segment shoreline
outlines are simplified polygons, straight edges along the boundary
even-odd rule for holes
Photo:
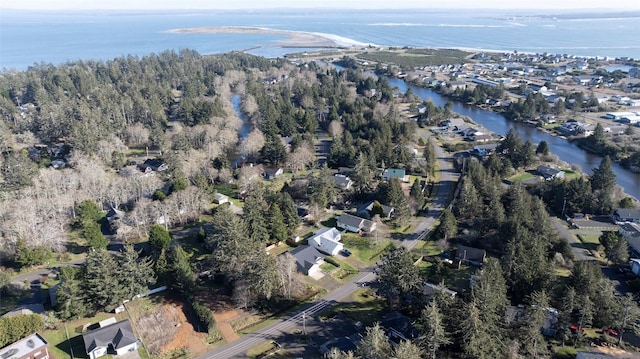
[[[206,27],[178,28],[164,31],[168,33],[187,34],[270,34],[287,36],[287,38],[276,42],[272,45],[262,45],[259,47],[303,48],[343,48],[345,49],[356,46],[371,46],[354,40],[336,35],[323,33],[286,30],[280,30],[262,27],[228,26],[204,26]]]

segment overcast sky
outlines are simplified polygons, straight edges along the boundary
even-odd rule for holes
[[[386,0],[241,0],[2,0],[1,8],[30,9],[147,9],[249,9],[272,8],[350,8],[369,9],[392,8],[484,8],[507,9],[564,9],[577,10],[586,9],[640,10],[640,0],[632,0],[597,1],[591,0],[403,0],[399,1]]]

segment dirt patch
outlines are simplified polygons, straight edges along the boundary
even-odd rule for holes
[[[195,356],[203,353],[207,351],[208,347],[204,342],[206,334],[196,332],[191,324],[187,320],[182,307],[174,303],[170,304],[165,304],[164,308],[166,315],[179,323],[177,331],[171,340],[166,344],[162,346],[162,354],[179,348],[188,347],[191,354]]]
[[[157,302],[153,303],[143,298],[140,302],[134,301],[127,304],[130,308],[130,312],[138,332],[146,346],[147,351],[154,356],[160,355],[179,348],[186,348],[193,356],[207,352],[208,346],[205,341],[206,335],[205,333],[196,332],[192,324],[188,321],[184,312],[182,301],[178,297],[168,294]]]
[[[239,335],[234,331],[230,324],[232,320],[236,319],[244,314],[243,312],[233,307],[232,300],[229,292],[222,287],[217,290],[199,294],[198,299],[208,308],[212,310],[218,329],[226,342],[228,343],[239,339]]]

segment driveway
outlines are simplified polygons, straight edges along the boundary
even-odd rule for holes
[[[595,259],[591,254],[577,238],[569,229],[565,221],[564,221],[559,218],[550,216],[550,220],[553,226],[561,237],[566,238],[572,250],[574,257],[575,261],[586,261]]]

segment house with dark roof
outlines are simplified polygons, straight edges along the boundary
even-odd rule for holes
[[[348,190],[352,188],[353,182],[350,178],[344,175],[336,174],[333,178],[335,182],[335,185],[338,189],[343,190]]]
[[[457,294],[458,293],[454,291],[447,288],[443,285],[439,285],[427,282],[425,282],[423,289],[423,294],[428,297],[430,297],[437,293],[441,292],[447,295],[453,299]]]
[[[484,249],[480,249],[461,245],[459,245],[456,251],[455,261],[459,264],[469,264],[478,266],[482,265],[484,261],[486,256],[486,252]]]
[[[351,232],[358,233],[364,232],[365,233],[369,233],[375,230],[376,226],[375,222],[359,217],[349,214],[343,214],[336,219],[338,228],[341,228]]]
[[[621,222],[625,222],[640,223],[640,210],[636,209],[624,208],[619,208],[614,211],[612,216],[615,223]]]
[[[551,180],[555,178],[564,178],[565,174],[564,171],[559,170],[548,166],[541,165],[537,167],[536,172],[546,180]]]
[[[314,274],[321,272],[320,266],[324,263],[324,255],[320,253],[317,249],[311,246],[299,246],[289,253],[295,258],[298,271],[304,274],[312,276]]]
[[[142,172],[147,172],[150,170],[155,172],[159,172],[164,171],[168,169],[168,165],[161,159],[157,158],[153,159],[149,159],[145,160],[145,162],[137,166]]]
[[[373,210],[375,201],[371,201],[366,203],[360,207],[357,214],[362,217],[367,219],[371,219],[371,211]],[[391,218],[395,212],[394,208],[383,204],[379,204],[382,208],[383,213],[381,217],[386,218]]]
[[[36,333],[28,336],[1,349],[0,350],[0,358],[5,359],[49,359],[48,347],[48,343],[43,337]]]
[[[139,345],[137,339],[134,334],[129,319],[109,324],[104,322],[99,328],[88,331],[82,334],[86,352],[90,359],[95,359],[110,353],[120,355],[137,350]]]
[[[381,319],[380,324],[385,330],[390,340],[397,344],[401,342],[401,341],[410,340],[417,338],[419,334],[416,328],[414,327],[411,319],[397,311],[395,311],[385,315]]]

